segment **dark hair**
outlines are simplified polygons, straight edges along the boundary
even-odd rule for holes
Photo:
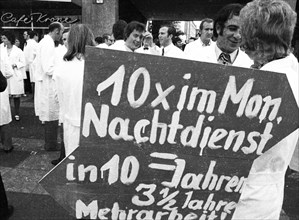
[[[182,43],[182,39],[177,36],[173,37],[172,40],[173,44],[175,44],[181,41]]]
[[[124,40],[126,40],[134,30],[140,31],[141,32],[145,31],[145,26],[144,24],[137,21],[133,21],[129,23],[126,27],[124,31]]]
[[[171,25],[163,25],[159,28],[167,27],[168,28],[167,32],[168,36],[171,35],[173,35],[174,38],[176,35],[176,29]]]
[[[103,42],[105,42],[105,40],[109,40],[110,34],[106,33],[102,35]]]
[[[53,32],[54,30],[58,28],[59,32],[62,28],[62,24],[58,22],[54,22],[50,24],[49,27],[49,32]]]
[[[34,31],[30,30],[28,33],[30,39],[33,39],[35,35],[36,37],[37,35],[38,34]]]
[[[203,30],[203,27],[204,23],[212,23],[215,21],[213,19],[209,18],[204,18],[201,22],[199,28],[201,30]]]
[[[95,46],[94,37],[94,36],[91,30],[84,24],[76,24],[71,26],[69,33],[68,40],[68,49],[66,53],[63,58],[63,59],[67,61],[71,61],[75,56],[79,59],[83,56],[85,55],[85,46]]]
[[[99,36],[95,38],[95,42],[99,44],[103,43],[103,38],[100,36]]]
[[[241,8],[242,10],[243,5],[237,3],[233,3],[225,6],[218,12],[214,21],[214,25],[213,34],[215,37],[219,37],[218,36],[216,28],[218,24],[219,25],[221,29],[220,30],[220,35],[222,35],[224,27],[225,22],[230,19],[234,16],[239,16],[240,12]]]
[[[11,44],[14,44],[15,42],[16,37],[14,33],[12,31],[6,30],[4,31],[3,31],[1,35],[6,37]]]
[[[114,24],[112,29],[113,35],[115,40],[119,40],[124,39],[124,30],[127,25],[127,22],[123,20],[120,20],[115,23]]]

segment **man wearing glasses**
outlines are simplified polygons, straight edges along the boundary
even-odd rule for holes
[[[240,22],[239,13],[242,8],[242,4],[228,4],[219,11],[214,22],[214,35],[217,39],[216,44],[209,47],[205,47],[201,52],[191,58],[200,61],[230,65],[249,68],[254,62],[240,49],[242,39],[240,31]]]

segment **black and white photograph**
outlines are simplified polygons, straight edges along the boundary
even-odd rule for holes
[[[109,220],[299,220],[299,25],[297,19],[299,4],[296,0],[43,0],[0,0],[0,220],[67,220],[86,219]]]

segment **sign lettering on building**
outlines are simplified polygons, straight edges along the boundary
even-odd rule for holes
[[[72,24],[78,22],[79,20],[78,18],[74,18],[61,16],[51,16],[47,14],[40,12],[35,12],[28,14],[15,15],[15,14],[11,12],[7,12],[3,14],[2,15],[0,19],[3,24],[3,25],[8,24],[14,24],[14,26],[18,27],[24,25],[28,25],[32,23],[38,23],[43,24],[55,22],[59,22],[65,24]]]

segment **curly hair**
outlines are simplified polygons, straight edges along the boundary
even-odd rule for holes
[[[7,39],[12,45],[15,44],[16,37],[14,33],[13,32],[9,30],[4,30],[6,31],[3,31],[1,35],[6,37]]]
[[[254,0],[246,5],[241,11],[240,14],[242,25],[241,31],[243,39],[243,47],[248,55],[264,63],[285,57],[291,52],[291,43],[297,18],[296,12],[293,11],[289,4],[282,0]]]

